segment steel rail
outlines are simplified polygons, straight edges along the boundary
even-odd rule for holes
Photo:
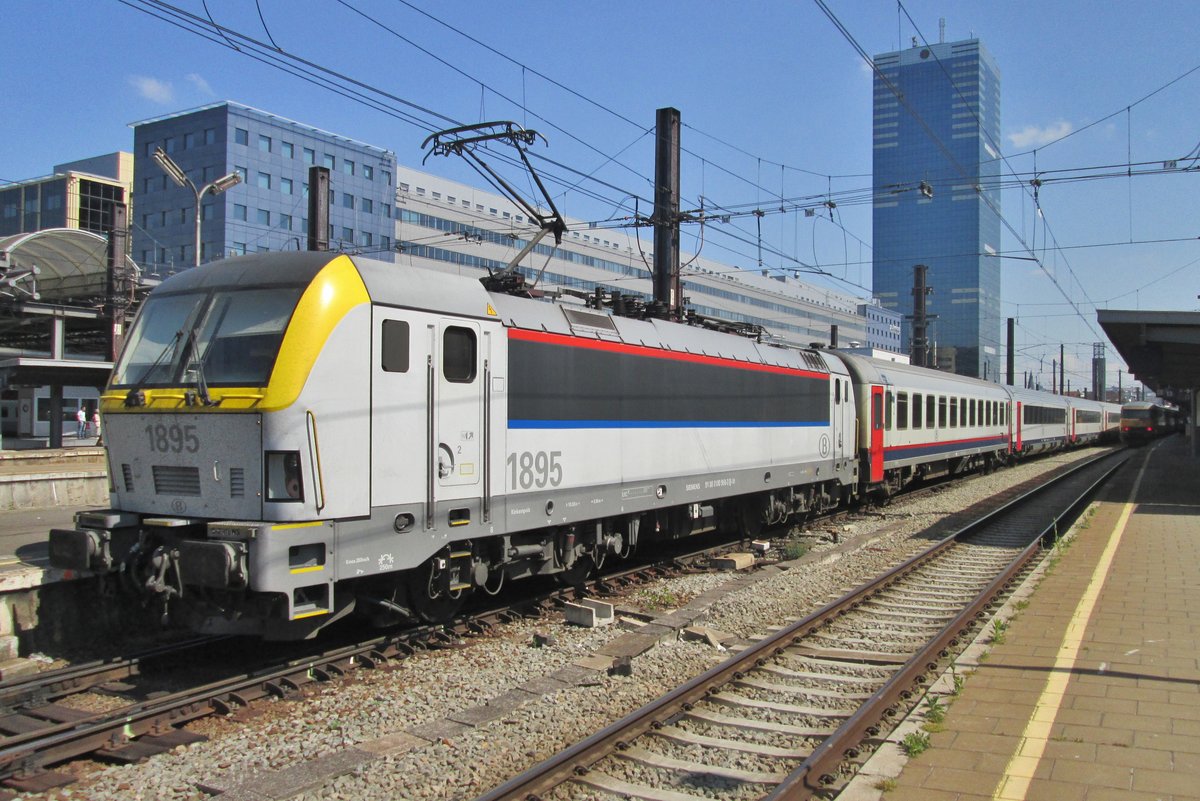
[[[724,685],[785,652],[786,648],[862,604],[863,600],[917,569],[1025,501],[1042,494],[1113,454],[1107,453],[1080,464],[991,511],[895,567],[790,626],[784,628],[602,730],[568,748],[479,797],[476,801],[524,801],[542,794],[649,732],[666,724],[668,719],[718,691]],[[911,686],[938,662],[931,655],[941,655],[948,643],[961,635],[965,622],[975,617],[1021,568],[1017,566],[996,579],[982,595],[989,599],[972,607],[971,615],[960,615],[928,646],[910,660],[901,671],[869,700],[870,711],[856,713],[830,737],[837,738],[825,748],[819,746],[807,760],[784,780],[790,793],[805,785],[810,775],[827,776],[828,765],[840,762],[852,738],[855,746],[863,739],[862,734],[878,724],[902,693],[911,693]],[[1064,515],[1056,515],[1023,554],[1035,553],[1047,531],[1053,531]],[[1087,489],[1090,493],[1119,467],[1123,460]],[[806,797],[801,795],[780,795],[779,799]],[[853,733],[837,734],[853,724]],[[1076,508],[1080,502],[1077,498],[1070,508]],[[826,788],[822,783],[812,793]]]
[[[132,761],[188,740],[176,727],[206,715],[226,713],[268,695],[285,696],[312,682],[328,680],[356,667],[371,667],[418,651],[454,645],[459,637],[486,632],[494,624],[542,613],[553,605],[591,594],[604,595],[625,584],[665,575],[684,566],[684,561],[730,547],[728,542],[672,554],[658,563],[635,565],[591,579],[582,588],[559,588],[466,617],[442,626],[424,626],[311,655],[302,656],[277,665],[111,711],[60,723],[50,720],[44,727],[0,739],[0,780],[11,785],[33,784],[47,766],[92,753]],[[136,675],[136,667],[118,660],[108,665],[100,662],[64,669],[48,683],[66,688],[57,696],[88,689],[87,685],[71,689],[71,683],[91,671],[117,671],[116,677]],[[30,688],[30,697],[36,697],[37,676],[0,684],[0,703],[6,686],[14,699],[21,684]],[[175,646],[163,646],[127,660],[165,655]],[[844,613],[831,604],[817,614],[835,615]],[[920,554],[908,563],[910,570],[919,566]],[[203,639],[189,644],[204,645]]]
[[[168,658],[192,649],[212,644],[226,638],[218,636],[195,638],[184,641],[159,645],[130,655],[94,661],[41,672],[0,682],[0,715],[15,711],[34,703],[44,703],[48,700],[84,691],[107,681],[132,677],[139,674],[144,664],[153,660]]]
[[[900,706],[949,653],[949,649],[956,646],[959,638],[968,635],[972,624],[1001,595],[1007,592],[1026,566],[1036,558],[1048,540],[1058,537],[1060,523],[1075,519],[1098,490],[1127,460],[1125,456],[1085,488],[1061,514],[1055,516],[1026,548],[965,608],[925,647],[911,659],[841,726],[818,746],[809,757],[775,788],[765,801],[797,801],[811,798],[836,782],[839,765],[858,755],[854,752],[862,741],[879,733],[879,725],[885,718],[898,714]],[[1046,484],[1002,507],[996,513],[1056,485]],[[1106,457],[1101,456],[1064,475],[1064,479]]]
[[[724,544],[671,556],[670,561],[633,566],[589,580],[582,588],[560,587],[442,625],[423,626],[288,660],[283,664],[257,670],[113,710],[63,722],[48,721],[45,727],[0,738],[0,781],[28,789],[42,789],[36,780],[45,767],[92,753],[130,761],[159,752],[180,742],[176,726],[213,714],[225,714],[267,696],[287,696],[315,681],[326,681],[357,667],[373,668],[392,659],[401,658],[420,651],[455,645],[460,637],[484,633],[498,623],[541,614],[557,604],[580,597],[587,589],[600,594],[611,592],[614,586],[663,576],[686,560],[729,546]],[[79,667],[81,673],[104,665],[99,663]]]

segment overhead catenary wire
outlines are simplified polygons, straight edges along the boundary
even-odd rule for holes
[[[545,161],[561,171],[570,171],[574,178],[562,179],[561,176],[555,176],[554,179],[557,185],[567,187],[568,191],[580,191],[584,194],[586,194],[581,187],[585,182],[594,186],[598,186],[602,185],[606,188],[612,191],[621,191],[621,187],[608,183],[593,183],[594,178],[592,174],[587,172],[575,170],[565,165],[551,159]],[[302,72],[298,73],[293,71],[289,73],[322,87],[327,90],[336,92],[357,102],[367,104],[367,100],[347,95],[336,86],[331,83],[322,83],[315,80],[311,74],[307,75]],[[792,268],[782,267],[786,263],[800,264],[803,267],[811,267],[814,265],[807,265],[802,261],[794,257],[794,253],[799,251],[794,249],[792,256],[787,257],[792,261],[785,261],[783,252],[785,248],[781,246],[774,251],[779,254],[781,260],[779,267],[773,267],[770,269],[785,271]],[[587,195],[596,199],[601,199],[608,203],[613,203],[615,208],[620,208],[622,204],[628,204],[630,196],[623,196],[617,199],[610,198],[597,194]],[[846,205],[864,204],[870,202],[871,190],[866,190],[864,194],[858,198],[852,200],[848,198],[844,201],[838,201],[839,206]],[[428,120],[424,120],[421,113],[414,111],[412,115],[414,120],[411,124],[418,125],[422,130],[431,131],[436,127],[424,123],[428,123]],[[745,236],[754,237],[752,235],[739,228],[742,233],[729,240],[733,243],[750,244],[745,238]],[[726,227],[712,224],[712,219],[707,219],[708,235],[720,233],[719,229]],[[391,104],[385,103],[379,110],[394,114],[397,110]],[[1091,176],[1075,176],[1073,180],[1095,180],[1106,176],[1098,175]],[[778,197],[784,194],[782,188],[778,193],[773,190],[764,190],[770,192],[774,196]],[[782,213],[782,210],[778,211],[774,209],[765,208],[761,210],[767,213]],[[1069,176],[1065,176],[1053,179],[1065,182],[1073,179]],[[747,209],[742,216],[748,216],[754,212],[754,209]],[[788,213],[798,213],[799,207],[788,209]],[[273,48],[263,45],[270,51],[275,52],[279,50],[278,46]],[[274,38],[270,36],[270,31],[267,30],[268,38],[270,38],[272,44],[276,44]],[[848,265],[855,263],[845,259],[843,263]],[[825,215],[818,215],[817,219],[825,220]],[[788,169],[795,169],[801,172],[812,172],[801,170],[797,168],[788,167]],[[256,57],[257,60],[267,63],[262,57]],[[836,197],[837,193],[830,193],[828,197]],[[773,164],[779,163],[763,159],[763,160]],[[752,205],[756,208],[762,204],[747,204]],[[711,247],[719,247],[710,241]],[[631,120],[628,120],[632,125],[638,125]],[[540,158],[540,154],[535,154],[535,158]],[[859,240],[860,244],[865,244],[860,238]],[[823,175],[820,173],[812,173],[815,175]],[[638,129],[644,131],[644,126]],[[275,64],[270,65],[280,68]],[[841,229],[845,232],[844,225]],[[127,1],[126,5],[131,5]],[[535,74],[532,70],[530,74]],[[697,131],[699,134],[704,132]],[[406,2],[405,5],[411,5]],[[831,222],[837,222],[831,219]],[[737,251],[729,249],[733,252]],[[266,29],[265,22],[264,29]]]
[[[318,64],[286,50],[273,48],[246,34],[200,17],[161,0],[117,0],[122,4],[243,55],[412,125],[425,133],[432,133],[444,127],[461,125],[460,121],[365,82]],[[587,177],[584,173],[532,152],[531,157],[546,161],[581,177]],[[581,187],[580,193],[603,203],[613,200]],[[554,175],[547,175],[548,179],[561,186],[570,186],[568,182]],[[496,158],[517,166],[515,160],[501,153]],[[626,191],[601,181],[596,182],[620,192]],[[400,104],[398,109],[388,103]],[[350,86],[340,85],[339,80]]]

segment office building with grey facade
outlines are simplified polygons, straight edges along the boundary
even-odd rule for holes
[[[914,266],[927,265],[927,312],[935,317],[929,323],[929,336],[938,368],[997,381],[1001,363],[1001,270],[999,257],[1001,225],[998,179],[1000,172],[1000,77],[995,62],[979,40],[970,40],[921,46],[875,56],[873,144],[873,293],[884,308],[905,316],[912,315]],[[911,322],[903,325],[903,349],[910,348]]]
[[[188,175],[197,190],[230,173],[239,173],[242,182],[223,192],[202,197],[201,262],[253,252],[306,249],[308,230],[308,187],[310,166],[324,166],[330,170],[329,241],[331,249],[366,251],[385,261],[393,260],[393,212],[396,160],[393,152],[236,103],[223,102],[134,124],[134,191],[137,206],[132,221],[132,255],[148,273],[165,275],[194,263],[195,192],[175,184],[153,157],[159,147]]]

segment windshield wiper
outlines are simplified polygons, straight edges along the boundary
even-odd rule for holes
[[[156,358],[146,369],[128,392],[124,400],[124,406],[129,407],[145,406],[145,394],[141,386],[162,363],[168,353],[173,353],[175,347],[183,336],[183,329],[176,331],[173,337],[166,344]]]
[[[220,400],[214,401],[209,393],[204,374],[204,364],[207,354],[200,355],[199,350],[199,326],[194,326],[189,333],[189,358],[192,360],[185,369],[185,376],[188,370],[195,370],[195,392],[189,391],[186,400],[187,405],[194,406],[198,398],[202,406],[215,406],[220,404]]]

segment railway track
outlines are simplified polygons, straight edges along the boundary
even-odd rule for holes
[[[214,714],[227,714],[266,697],[290,697],[313,683],[332,680],[354,670],[375,668],[419,651],[460,646],[465,638],[484,635],[505,621],[538,616],[581,596],[600,596],[679,573],[688,560],[709,554],[711,547],[677,555],[664,563],[645,564],[610,573],[579,588],[561,588],[479,611],[447,625],[415,627],[295,658],[260,661],[258,666],[177,692],[162,693],[104,712],[90,712],[58,703],[64,697],[116,683],[119,696],[138,695],[138,687],[128,683],[142,677],[147,663],[180,658],[188,652],[231,638],[210,637],[157,647],[138,654],[52,670],[0,684],[0,782],[14,790],[40,792],[70,783],[75,777],[47,769],[61,762],[87,757],[116,762],[134,762],[204,737],[179,728],[186,723]]]
[[[1080,513],[1094,492],[1125,460],[1105,453],[1014,499],[872,581],[800,621],[766,637],[720,665],[483,796],[480,801],[616,797],[664,801],[693,801],[698,798],[797,799],[831,795],[854,773],[854,766],[921,696],[930,675],[941,668],[1038,557],[1044,545]]]
[[[235,673],[183,691],[148,693],[137,684],[146,674],[161,675],[163,666],[224,638],[202,638],[161,646],[130,656],[67,667],[0,684],[0,782],[17,790],[40,792],[70,782],[74,777],[47,769],[55,764],[84,757],[131,763],[203,737],[179,728],[184,724],[212,714],[226,714],[262,698],[292,696],[311,683],[331,680],[357,668],[373,668],[422,650],[459,646],[463,639],[484,634],[507,620],[536,616],[581,596],[608,597],[630,587],[665,577],[730,545],[724,544],[679,552],[660,563],[639,565],[607,574],[579,588],[565,588],[521,599],[509,605],[493,607],[455,621],[452,625],[418,627],[327,650],[283,659],[261,659]],[[56,702],[68,696],[98,688],[109,690],[111,695],[140,699],[108,712],[93,713]],[[913,495],[940,491],[945,485],[932,485]],[[839,522],[845,515],[815,522]]]

